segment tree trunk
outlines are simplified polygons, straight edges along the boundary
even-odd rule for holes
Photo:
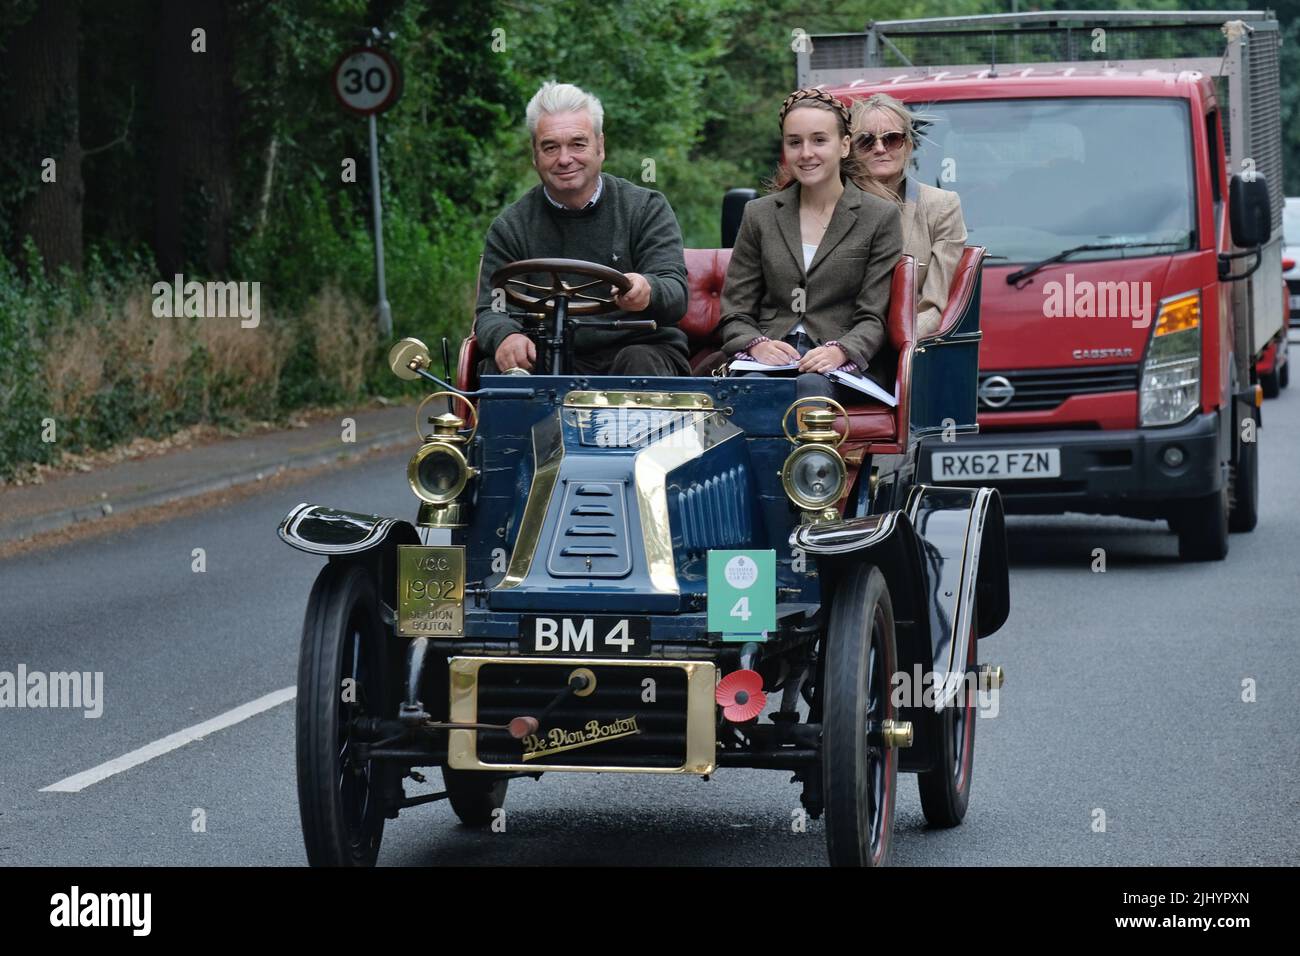
[[[82,154],[79,138],[78,73],[79,15],[76,0],[43,0],[29,22],[13,31],[7,39],[5,72],[10,83],[11,111],[6,150],[20,158],[21,179],[18,186],[22,193],[14,214],[14,252],[28,235],[32,236],[49,272],[65,264],[79,271],[82,265],[82,230],[84,191],[81,168]],[[54,182],[45,181],[44,176],[54,175]],[[52,172],[46,160],[53,159]]]
[[[165,0],[159,4],[156,57],[155,100],[160,133],[157,149],[158,163],[155,179],[155,215],[154,252],[163,276],[195,268],[211,275],[225,272],[229,263],[234,167],[234,90],[230,16],[227,0]],[[196,52],[194,31],[204,30],[205,52]]]

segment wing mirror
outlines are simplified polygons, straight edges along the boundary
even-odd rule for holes
[[[1260,246],[1268,242],[1272,233],[1272,215],[1268,186],[1264,176],[1256,171],[1248,179],[1239,174],[1232,176],[1229,190],[1230,226],[1233,243],[1240,248],[1246,249]]]

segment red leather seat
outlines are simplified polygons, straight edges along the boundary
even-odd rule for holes
[[[965,246],[950,285],[948,302],[941,316],[940,327],[926,339],[938,338],[950,332],[962,317],[974,292],[986,248],[978,246]]]
[[[721,350],[721,341],[719,334],[721,295],[732,252],[730,248],[720,249],[684,249],[687,272],[688,305],[686,313],[678,325],[687,333],[692,375],[709,375],[728,358]]]
[[[886,324],[888,342],[897,354],[896,389],[899,403],[894,407],[864,397],[862,404],[846,406],[849,421],[844,450],[846,454],[856,446],[865,446],[866,453],[899,453],[906,447],[911,361],[915,340],[915,270],[913,257],[903,255],[893,271],[889,311]],[[843,429],[842,419],[836,422],[837,431]]]

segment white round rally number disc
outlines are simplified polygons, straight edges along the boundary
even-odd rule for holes
[[[743,590],[753,585],[757,579],[758,571],[756,563],[750,557],[739,555],[728,560],[724,569],[724,575],[727,582],[731,587]]]

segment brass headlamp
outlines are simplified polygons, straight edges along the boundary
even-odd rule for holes
[[[417,423],[429,402],[441,397],[460,398],[476,419],[467,436],[460,433],[467,422],[450,410],[427,420],[434,428],[428,435],[416,425],[424,445],[411,457],[407,470],[407,479],[414,493],[422,502],[419,519],[421,525],[439,527],[460,527],[464,525],[463,504],[459,500],[470,480],[479,472],[469,464],[464,450],[477,429],[477,416],[471,403],[451,392],[439,392],[427,396],[417,410]]]
[[[843,407],[832,399],[819,397],[808,397],[794,401],[783,417],[782,426],[786,436],[796,447],[783,464],[780,475],[785,492],[792,502],[804,512],[805,521],[837,520],[840,516],[833,506],[844,494],[847,478],[847,467],[837,449],[846,437],[833,429],[837,414],[831,407],[808,407],[811,402],[831,406],[848,419]],[[791,412],[795,412],[797,434],[791,435],[787,423]]]

